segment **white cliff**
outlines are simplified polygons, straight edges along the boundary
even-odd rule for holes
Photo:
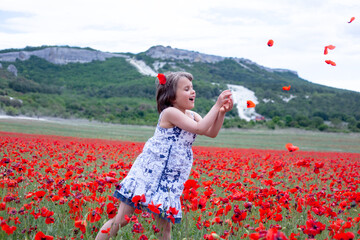
[[[126,60],[135,67],[136,67],[139,72],[144,75],[155,76],[157,76],[157,73],[143,61],[141,60],[137,60],[133,58],[127,58]]]
[[[243,119],[247,121],[253,120],[258,116],[260,116],[260,114],[256,113],[255,108],[247,108],[247,100],[250,100],[256,104],[260,103],[259,102],[254,92],[242,86],[238,85],[227,84],[228,88],[232,91],[232,95],[234,103],[235,104],[237,105],[237,108],[240,119]]]

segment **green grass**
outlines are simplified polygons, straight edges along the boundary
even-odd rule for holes
[[[323,151],[346,152],[360,152],[360,133],[332,133],[308,131],[296,129],[264,130],[250,129],[222,129],[216,138],[210,138],[202,136],[198,136],[194,145],[199,146],[211,146],[235,148],[277,149],[285,150],[285,144],[289,142],[297,146],[303,151]],[[136,126],[91,122],[79,120],[49,121],[17,119],[0,119],[0,132],[17,132],[35,134],[52,135],[69,136],[87,138],[108,139],[140,142],[144,142],[154,134],[155,127],[143,126]]]

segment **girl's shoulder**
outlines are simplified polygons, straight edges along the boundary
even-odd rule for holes
[[[169,107],[165,109],[161,112],[161,114],[162,116],[175,113],[178,114],[183,114],[190,118],[196,120],[194,121],[198,121],[202,119],[202,118],[199,114],[194,111],[188,110],[185,111],[185,113],[182,112],[178,109],[174,107]]]

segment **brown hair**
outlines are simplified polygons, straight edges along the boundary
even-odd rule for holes
[[[171,72],[166,74],[165,73],[166,79],[166,83],[162,85],[160,85],[157,79],[157,89],[156,94],[157,108],[159,113],[160,113],[165,109],[168,107],[173,106],[172,104],[175,99],[176,99],[176,95],[177,85],[180,78],[184,77],[190,80],[192,82],[193,78],[192,74],[185,72]]]

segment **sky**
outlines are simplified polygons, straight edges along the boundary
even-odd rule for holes
[[[245,58],[269,68],[278,68],[296,71],[300,77],[313,83],[360,92],[360,0],[195,0],[183,0],[179,1],[165,0],[50,0],[0,0],[0,50],[11,48],[23,48],[27,46],[62,45],[91,48],[108,52],[127,52],[136,53],[143,52],[156,45],[170,46],[174,48],[189,50],[207,54],[229,57]],[[330,51],[324,56],[324,47],[331,44],[337,47]],[[333,60],[337,66],[327,65],[324,60]],[[273,39],[275,44],[271,47],[267,46],[268,39]],[[352,23],[348,23],[352,17],[356,17]]]

